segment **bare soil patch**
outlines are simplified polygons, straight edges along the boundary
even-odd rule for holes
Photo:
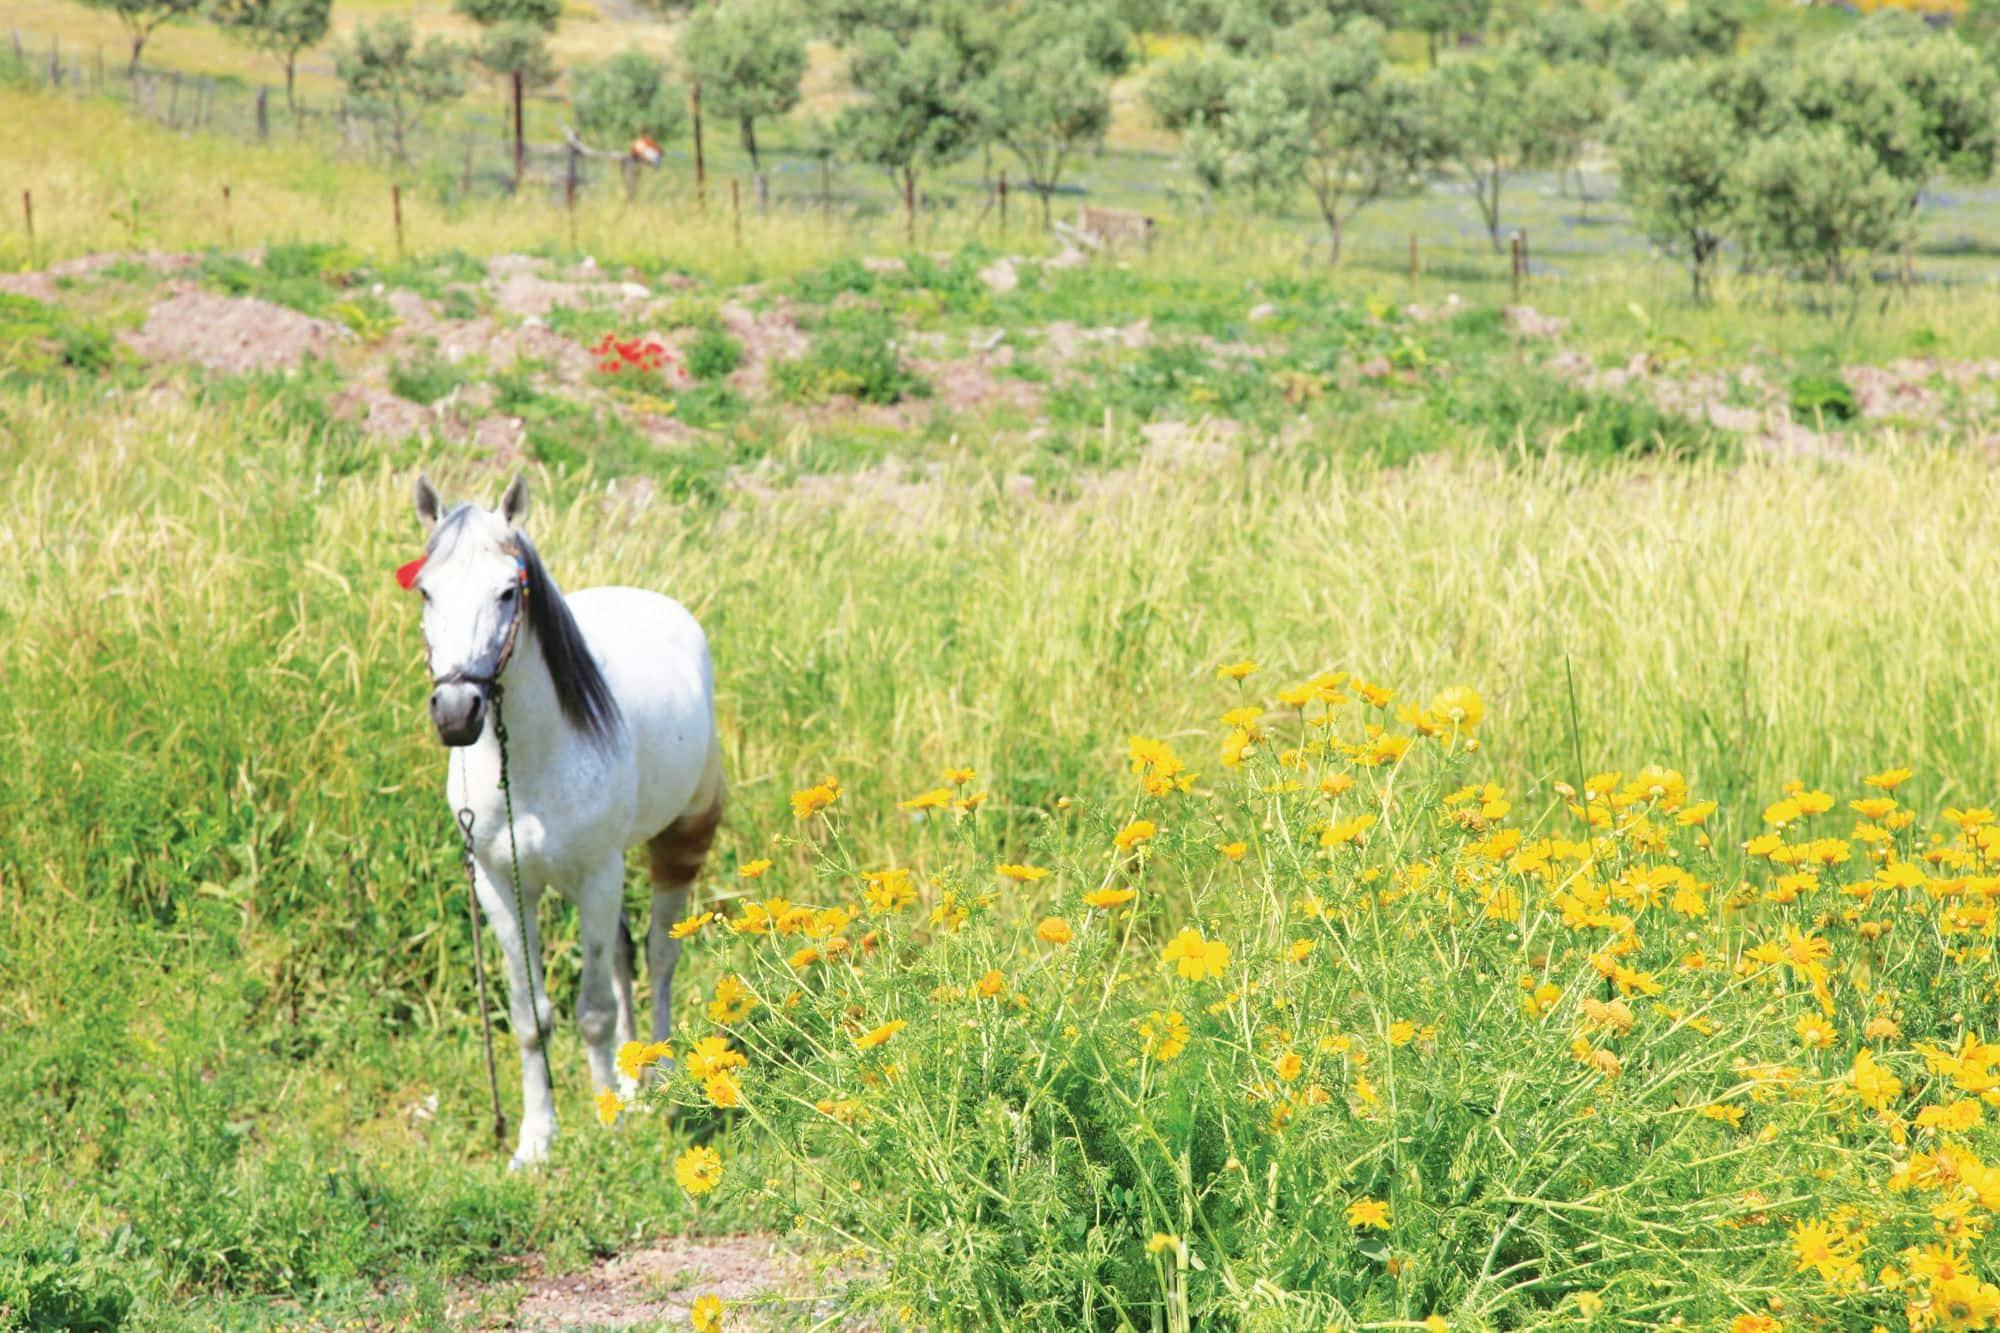
[[[127,346],[146,359],[193,362],[215,370],[238,373],[296,367],[308,356],[325,356],[351,336],[343,326],[256,298],[223,296],[203,291],[181,291],[152,306],[141,330],[120,335]]]
[[[526,1262],[521,1300],[505,1316],[482,1315],[477,1293],[467,1290],[457,1312],[463,1318],[483,1319],[483,1327],[537,1331],[686,1328],[695,1301],[712,1293],[726,1304],[725,1325],[732,1328],[794,1326],[860,1328],[859,1322],[821,1322],[837,1315],[830,1298],[836,1279],[821,1277],[808,1262],[767,1234],[729,1237],[671,1238],[600,1261],[580,1272],[550,1275],[532,1257]]]

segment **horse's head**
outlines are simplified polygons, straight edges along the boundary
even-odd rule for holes
[[[525,477],[517,477],[507,489],[496,511],[465,502],[445,510],[434,487],[421,475],[415,483],[414,504],[430,535],[414,584],[423,596],[422,624],[427,657],[434,684],[428,709],[440,739],[446,746],[471,746],[481,735],[492,696],[520,635],[526,597],[527,567],[516,525],[528,506]]]

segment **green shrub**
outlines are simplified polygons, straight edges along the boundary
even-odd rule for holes
[[[741,363],[744,348],[741,343],[722,328],[710,325],[701,328],[687,346],[685,354],[686,369],[696,378],[703,381],[719,379],[733,372]]]
[[[65,307],[7,293],[0,293],[0,384],[16,383],[70,370],[98,376],[111,370],[118,361],[118,346],[109,331]]]
[[[1789,400],[1792,413],[1797,419],[1808,424],[1845,423],[1859,415],[1859,408],[1851,388],[1835,370],[1803,372],[1793,377],[1789,387]]]
[[[388,369],[388,383],[391,391],[404,399],[427,406],[439,401],[466,382],[467,375],[461,367],[447,363],[432,349],[425,349],[407,359],[393,362]]]
[[[741,419],[747,410],[747,405],[740,394],[723,384],[701,383],[673,394],[677,416],[688,425],[701,429],[715,429],[729,425]]]
[[[891,404],[908,397],[928,397],[930,386],[904,368],[895,345],[895,326],[885,313],[863,309],[831,316],[814,335],[811,349],[805,357],[775,362],[771,375],[782,397],[791,402],[812,403],[843,395],[871,404]]]

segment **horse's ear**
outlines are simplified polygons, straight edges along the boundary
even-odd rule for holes
[[[528,489],[525,473],[516,476],[505,492],[500,503],[501,516],[511,526],[518,526],[528,507]]]
[[[441,502],[437,491],[424,475],[420,473],[416,478],[413,489],[414,506],[419,517],[427,528],[435,527],[440,517]]]

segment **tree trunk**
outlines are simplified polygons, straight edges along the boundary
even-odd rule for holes
[[[1341,260],[1343,236],[1343,230],[1339,220],[1328,218],[1328,259],[1329,267],[1337,267]]]
[[[761,171],[761,166],[754,126],[754,119],[746,114],[739,121],[742,143],[752,162],[753,173]]]
[[[904,188],[906,215],[906,228],[908,244],[914,249],[916,238],[916,206],[915,171],[913,166],[905,166],[904,171]]]
[[[1050,181],[1047,186],[1037,186],[1040,198],[1044,232],[1052,230],[1053,223],[1052,214],[1052,198],[1054,186],[1054,182]]]
[[[525,171],[524,108],[524,76],[522,71],[516,70],[512,75],[512,99],[514,142],[514,181],[517,191],[522,181]]]
[[[295,96],[295,76],[298,53],[295,49],[287,55],[284,66],[285,72],[285,89],[288,110],[295,115],[297,110]]]
[[[131,38],[131,52],[127,70],[128,80],[136,77],[139,66],[143,48],[147,41],[147,33],[134,33]]]
[[[1496,167],[1491,170],[1486,184],[1490,185],[1490,196],[1482,190],[1481,197],[1491,245],[1494,253],[1498,254],[1502,248],[1500,237],[1501,225],[1500,205],[1501,201],[1502,179],[1501,171]]]

